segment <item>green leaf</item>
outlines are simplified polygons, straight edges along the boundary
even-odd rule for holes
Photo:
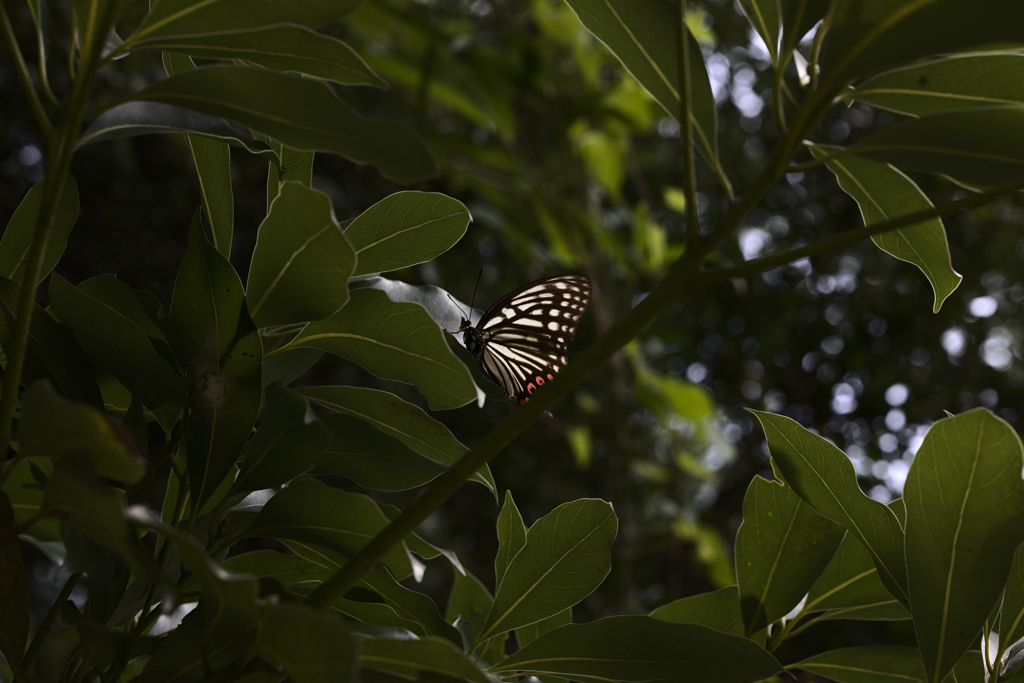
[[[456,644],[461,644],[462,640],[459,631],[445,621],[433,600],[421,593],[409,589],[397,582],[386,567],[378,567],[361,577],[359,586],[378,594],[401,620],[407,620],[419,626],[412,631],[422,635],[438,635]],[[344,565],[344,559],[339,553],[299,541],[290,540],[286,544],[300,555],[336,570]],[[376,607],[373,603],[354,603],[350,601],[338,600],[335,607],[348,615],[350,609],[357,608],[354,618],[372,623],[391,623],[380,619],[378,615],[368,615],[367,608]],[[402,621],[392,625],[409,628]]]
[[[158,320],[164,316],[160,302],[151,292],[144,290],[135,290],[119,280],[114,274],[109,273],[87,279],[79,283],[78,290],[103,303],[132,321],[152,339],[165,340],[164,332],[159,326]]]
[[[496,527],[499,546],[495,558],[495,586],[501,584],[510,562],[522,549],[526,545],[527,531],[520,513],[513,499],[511,490],[506,490],[504,502],[498,516]]]
[[[309,470],[327,447],[332,439],[327,427],[319,420],[304,397],[294,392],[275,385],[266,390],[266,403],[259,426],[249,445],[233,489],[237,493],[259,490],[278,486]]]
[[[1014,553],[1024,538],[1024,493],[1020,481],[1024,450],[1018,435],[1008,424],[982,408],[934,422],[914,458],[904,489],[906,508],[906,555],[911,604],[918,644],[929,680],[940,682],[973,643],[1007,581]]]
[[[552,630],[561,626],[572,623],[572,608],[567,608],[559,613],[535,623],[520,627],[516,629],[516,635],[518,643],[522,647],[536,640],[540,637]]]
[[[318,545],[349,557],[357,552],[390,522],[373,500],[367,496],[331,488],[314,479],[302,479],[278,493],[265,505],[246,532],[247,537],[263,536],[283,540],[291,540]],[[391,549],[381,560],[398,575],[403,577],[413,573],[406,545],[402,544]]]
[[[230,258],[233,228],[234,208],[231,180],[230,147],[227,142],[201,135],[186,134],[186,141],[191,153],[195,165],[204,207],[207,217],[214,246],[226,258]],[[163,58],[165,70],[169,75],[197,69],[190,57],[164,53]]]
[[[33,304],[33,313],[21,382],[27,385],[40,378],[49,378],[63,395],[73,400],[79,400],[98,408],[103,406],[103,400],[96,379],[91,360],[79,345],[73,333],[66,327],[59,324],[50,314],[37,304]],[[11,331],[15,325],[21,289],[17,284],[5,278],[0,278],[0,345],[10,355]]]
[[[914,182],[893,166],[851,156],[835,157],[825,163],[835,175],[840,186],[859,205],[864,225],[868,226],[915,212],[933,208],[933,204]],[[962,278],[952,267],[946,233],[941,218],[936,217],[927,221],[870,236],[874,243],[884,251],[897,258],[917,266],[928,279],[935,293],[933,310],[936,314],[945,300],[958,286]],[[836,148],[810,145],[810,150],[816,158],[821,158]]]
[[[464,638],[463,645],[467,650],[471,647],[477,635],[481,632],[493,602],[493,597],[490,592],[479,579],[471,574],[465,574],[454,572],[454,581],[449,598],[445,618],[448,623],[456,624],[456,620],[467,625],[464,633],[469,639]]]
[[[268,605],[261,621],[258,647],[261,654],[280,665],[295,683],[343,683],[357,679],[355,670],[356,646],[348,630],[340,620],[317,612],[303,604],[283,602]]]
[[[790,669],[802,669],[841,683],[925,683],[925,674],[921,662],[920,652],[916,648],[910,647],[883,645],[870,645],[830,650],[803,660],[789,666]]]
[[[246,127],[217,116],[212,116],[158,102],[138,102],[130,101],[115,106],[101,113],[90,125],[76,142],[76,148],[87,144],[120,138],[158,133],[193,133],[222,140],[241,147],[254,154],[267,158],[273,162],[278,162],[277,155],[264,142],[258,141]]]
[[[853,154],[889,163],[901,168],[936,174],[945,174],[970,186],[989,186],[1012,182],[1024,178],[1024,137],[1016,135],[1024,124],[1024,107],[1012,106],[945,111],[887,127],[859,141],[848,149]]]
[[[490,669],[495,673],[518,671],[539,674],[561,675],[584,683],[614,680],[624,683],[679,682],[684,671],[686,680],[726,683],[765,678],[783,670],[773,656],[750,640],[730,635],[696,624],[676,624],[642,616],[614,616],[583,624],[570,624],[551,631]]]
[[[361,641],[360,663],[367,668],[395,673],[404,678],[417,679],[416,671],[432,672],[451,679],[475,683],[493,683],[493,679],[481,670],[461,651],[449,642],[436,638],[430,638],[415,640],[402,640],[383,638],[369,638]]]
[[[182,386],[178,373],[157,351],[146,332],[137,324],[104,302],[71,285],[61,277],[53,274],[49,290],[51,307],[61,321],[72,329],[81,347],[90,355],[105,365],[153,414],[167,433],[178,419],[182,406]]]
[[[262,355],[261,341],[245,307],[244,290],[232,266],[206,239],[197,210],[194,216],[187,249],[175,281],[170,316],[173,351],[186,382],[186,389],[191,409],[184,422],[183,433],[188,461],[188,478],[192,508],[199,511],[231,470],[251,432],[259,410],[261,395],[260,371]]]
[[[449,465],[453,464],[469,450],[458,441],[444,425],[430,417],[422,409],[387,392],[367,388],[343,386],[319,386],[303,388],[299,393],[327,408],[356,417],[372,425],[381,432],[397,439],[427,458]],[[496,488],[490,470],[486,466],[470,477],[495,492]]]
[[[879,571],[879,576],[888,589],[906,605],[909,601],[907,589],[906,565],[903,554],[903,531],[895,515],[888,507],[864,494],[859,488],[853,465],[844,453],[823,438],[810,432],[791,419],[759,411],[750,411],[759,419],[766,434],[774,466],[780,470],[787,484],[819,513],[837,522],[868,548]]]
[[[462,406],[476,398],[476,391],[468,369],[454,355],[446,344],[443,333],[419,304],[391,302],[383,291],[364,288],[352,291],[349,303],[336,314],[324,320],[311,322],[289,343],[288,347],[318,348],[354,361],[379,377],[413,384],[426,397],[431,410],[444,410]]]
[[[345,234],[358,256],[358,263],[354,276],[391,271],[430,261],[448,250],[463,237],[470,221],[470,213],[460,201],[439,193],[405,191],[390,195],[360,214],[345,230]]]
[[[122,493],[103,485],[85,460],[75,458],[63,458],[55,463],[53,471],[47,480],[43,506],[46,513],[71,524],[101,545],[112,550],[129,564],[136,576],[154,580],[158,572],[152,557],[141,545],[136,534],[125,519]]]
[[[838,524],[820,515],[781,482],[772,482],[756,476],[748,487],[743,506],[743,519],[736,536],[736,567],[741,606],[748,635],[755,633],[785,615],[798,604],[834,554],[843,536]]]
[[[20,542],[13,532],[15,525],[15,519],[10,500],[5,491],[0,491],[0,539],[5,539],[4,545],[0,546],[0,649],[15,678],[20,680],[22,676],[22,661],[30,630],[31,616],[31,609],[25,575],[25,567]]]
[[[608,47],[640,84],[662,106],[669,116],[679,122],[681,104],[678,61],[678,23],[674,2],[636,3],[631,0],[566,0],[586,28]],[[690,116],[697,147],[705,156],[730,196],[732,191],[718,157],[717,132],[717,112],[708,74],[699,44],[687,29],[687,44],[691,67],[689,76],[692,102]]]
[[[11,217],[0,241],[0,276],[22,285],[29,253],[39,218],[45,182],[41,182],[31,187]],[[69,174],[55,212],[38,282],[43,280],[58,263],[65,249],[69,234],[79,214],[79,195],[75,178]]]
[[[228,668],[236,660],[252,650],[257,638],[257,629],[253,627],[245,629],[230,630],[213,628],[217,622],[216,605],[209,605],[202,602],[184,618],[179,626],[163,637],[157,650],[146,665],[141,681],[148,683],[179,683],[183,680],[208,680],[207,671],[217,671]]]
[[[21,416],[20,439],[21,455],[25,457],[47,457],[58,459],[71,455],[76,458],[85,456],[96,473],[130,483],[136,482],[142,478],[147,465],[129,431],[108,419],[103,413],[86,404],[66,400],[55,391],[48,381],[41,380],[32,384],[24,395]]]
[[[257,578],[269,578],[287,586],[302,584],[317,585],[329,575],[329,570],[325,567],[300,556],[288,555],[272,550],[265,549],[252,551],[230,557],[224,560],[223,565],[225,569],[242,574],[248,574]]]
[[[609,503],[595,499],[582,499],[560,505],[529,528],[523,549],[512,558],[497,590],[487,624],[478,640],[485,640],[497,634],[542,620],[576,604],[598,587],[610,571],[610,547],[617,531],[617,519]]]
[[[171,37],[186,37],[238,31],[285,23],[311,27],[322,26],[336,22],[358,7],[365,0],[294,0],[285,4],[272,0],[210,0],[198,3],[193,0],[160,0],[125,42],[130,48],[142,42]]]
[[[283,386],[287,386],[301,377],[323,356],[324,352],[316,349],[295,349],[264,360],[261,376],[261,380],[264,390],[274,383],[278,383]],[[265,355],[271,349],[275,340],[271,338],[264,338],[265,345],[264,350]]]
[[[21,525],[26,523],[38,514],[42,507],[44,499],[44,486],[53,470],[53,460],[46,459],[27,462],[20,466],[12,468],[4,483],[2,490],[8,498],[13,509],[15,525]],[[46,542],[61,541],[61,525],[56,519],[43,517],[32,524],[22,535],[37,541]]]
[[[293,181],[284,184],[260,227],[250,266],[246,293],[250,314],[259,328],[326,318],[341,309],[349,299],[348,281],[356,265],[355,253],[334,218],[329,197]]]
[[[353,111],[323,83],[252,68],[236,66],[210,66],[177,75],[153,84],[133,95],[132,100],[153,101],[186,108],[211,116],[233,120],[276,139],[290,147],[301,150],[319,150],[337,154],[357,163],[374,165],[385,177],[401,183],[411,183],[434,175],[436,167],[428,148],[418,135],[405,125],[364,119]]]
[[[851,534],[847,533],[828,565],[811,588],[804,608],[806,612],[829,610],[829,619],[910,619],[908,611],[892,594],[879,579],[878,571],[867,548]]]
[[[859,76],[936,54],[957,52],[972,46],[996,44],[1003,41],[1015,44],[1020,41],[1020,27],[1024,22],[1024,5],[1010,0],[982,0],[972,5],[970,12],[963,12],[962,4],[956,0],[933,0],[929,2],[892,2],[888,0],[839,0],[831,12],[828,29],[819,60],[824,87],[828,89],[840,87]]]
[[[308,188],[312,186],[312,176],[315,152],[294,150],[268,138],[273,149],[278,153],[280,160],[280,166],[269,163],[267,183],[267,211],[269,212],[273,200],[279,195],[284,184],[292,181],[300,183]]]
[[[1014,52],[953,55],[885,72],[866,81],[847,96],[879,108],[914,116],[924,116],[941,111],[1001,105],[1024,105],[1024,55]]]
[[[298,26],[280,26],[211,35],[205,34],[152,39],[135,44],[133,50],[161,50],[209,59],[243,60],[273,71],[290,72],[347,85],[369,85],[387,89],[387,83],[369,67],[351,47],[338,39]]]
[[[716,630],[743,637],[745,630],[740,605],[738,587],[734,585],[713,591],[679,599],[655,609],[650,613],[651,617],[670,622],[702,624]]]
[[[359,485],[369,489],[389,491],[407,490],[427,483],[448,470],[447,466],[418,453],[396,438],[374,428],[371,424],[346,414],[329,414],[322,417],[322,422],[330,434],[330,444],[317,460],[313,473],[317,475],[342,475]]]

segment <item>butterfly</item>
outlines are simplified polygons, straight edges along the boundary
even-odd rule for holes
[[[462,318],[459,330],[466,348],[476,359],[485,375],[503,389],[507,396],[521,404],[567,365],[567,343],[575,337],[579,321],[591,300],[591,280],[584,275],[570,274],[541,279],[518,288],[491,306],[474,327],[469,320]]]

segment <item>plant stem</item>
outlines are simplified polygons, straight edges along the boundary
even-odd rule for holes
[[[679,119],[683,149],[683,179],[686,196],[687,226],[687,246],[694,247],[700,238],[696,196],[696,180],[693,131],[693,125],[691,116],[692,108],[689,44],[689,31],[686,24],[686,0],[679,0],[676,4],[677,12],[676,20],[678,31],[678,50],[677,54],[679,105]]]
[[[60,609],[68,598],[82,576],[84,572],[76,572],[70,576],[41,623],[26,652],[23,662],[23,670],[28,670],[35,658],[38,654],[41,646],[54,622],[59,614]]]
[[[7,43],[11,58],[21,86],[38,125],[45,138],[52,133],[53,126],[49,119],[34,87],[25,61],[20,49],[17,44],[13,28],[4,5],[0,3],[0,27],[4,39]]]

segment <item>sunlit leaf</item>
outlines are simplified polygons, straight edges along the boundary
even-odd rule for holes
[[[974,642],[1006,583],[1017,546],[1024,540],[1024,492],[1020,479],[1024,449],[1016,432],[1006,423],[981,407],[963,414],[939,420],[931,426],[915,456],[903,491],[906,505],[906,555],[911,607],[919,648],[929,680],[941,680]]]
[[[867,548],[847,532],[829,564],[820,575],[808,593],[805,611],[830,610],[827,618],[844,619],[906,619],[910,617],[908,611],[892,594],[879,579],[878,571]]]
[[[795,663],[790,667],[814,673],[840,683],[922,683],[926,680],[920,653],[917,648],[887,645],[870,645],[830,650]]]
[[[841,188],[858,203],[864,224],[868,226],[915,212],[933,208],[931,201],[910,178],[892,166],[850,156],[840,156],[825,162],[829,169],[835,174]],[[934,291],[933,312],[937,313],[945,299],[956,289],[963,278],[952,268],[947,238],[941,218],[935,217],[924,222],[873,235],[872,239],[877,246],[893,256],[917,266],[928,279]],[[829,147],[809,146],[816,159],[834,150]]]

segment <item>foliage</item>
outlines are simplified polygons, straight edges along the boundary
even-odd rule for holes
[[[747,278],[782,285],[807,259],[841,252],[869,235],[882,252],[909,264],[933,289],[937,313],[959,287],[943,218],[1007,199],[1024,187],[1020,45],[1024,7],[988,0],[967,14],[957,3],[740,0],[746,19],[727,39],[757,34],[771,84],[765,95],[775,129],[759,130],[763,99],[733,83],[731,122],[723,103],[722,55],[710,26],[733,8],[675,2],[536,1],[502,18],[529,23],[530,35],[467,23],[495,11],[491,4],[79,0],[0,9],[8,55],[46,155],[0,240],[0,344],[5,354],[0,436],[8,449],[0,479],[0,645],[12,680],[757,680],[796,670],[836,680],[1016,680],[1023,607],[1021,442],[1009,421],[981,407],[937,420],[918,443],[902,497],[888,502],[862,492],[855,463],[861,461],[781,412],[797,402],[753,413],[768,441],[773,478],[749,477],[731,564],[721,538],[683,502],[707,500],[738,439],[729,439],[694,363],[685,374],[662,372],[657,344],[692,342],[668,307],[690,294]],[[528,270],[579,269],[593,274],[596,338],[545,388],[490,429],[440,414],[496,396],[448,332],[466,306],[412,273],[438,273],[460,252],[472,214],[502,239],[476,249],[520,256]],[[200,204],[162,296],[106,273],[77,278],[72,267],[80,210],[104,169],[89,150],[156,133],[183,133]],[[552,421],[582,469],[619,453],[622,498],[563,498],[525,517],[489,463],[542,414],[575,389]],[[611,576],[629,592],[639,584],[633,573],[643,544],[689,539],[718,590],[692,594],[653,609],[588,605]],[[481,506],[500,501],[492,582],[489,553],[452,551],[459,533],[438,525],[440,507],[469,479]],[[811,219],[790,237],[787,221],[768,212],[834,178],[865,227],[838,231]],[[909,622],[917,639],[833,644],[793,657],[793,643],[838,621]],[[874,123],[845,147],[832,132],[848,111]],[[317,183],[314,164],[343,164],[345,189]],[[33,580],[33,567],[60,565],[60,589]],[[490,516],[444,518],[477,534]],[[636,505],[628,484],[644,482],[646,505]],[[236,185],[237,165],[259,170]]]

